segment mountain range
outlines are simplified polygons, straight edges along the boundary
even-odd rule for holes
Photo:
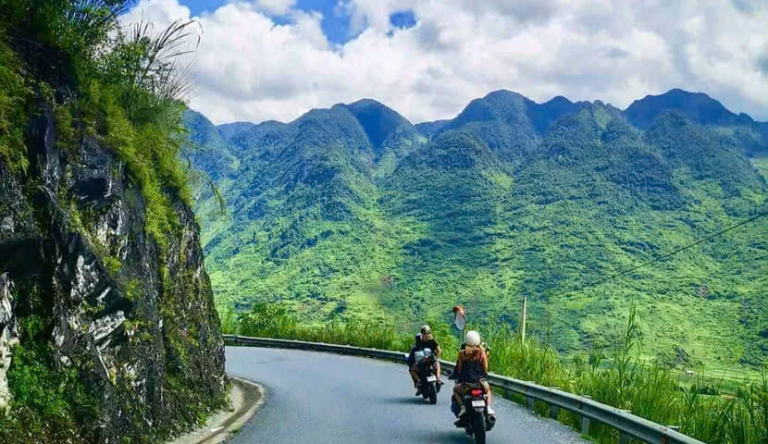
[[[387,319],[407,329],[426,320],[448,321],[450,306],[464,304],[472,321],[494,320],[517,326],[522,295],[529,298],[531,332],[567,354],[610,344],[618,338],[630,306],[636,305],[642,318],[644,354],[657,359],[682,358],[686,365],[761,365],[768,346],[768,218],[762,218],[658,262],[630,270],[765,211],[768,188],[765,177],[768,164],[768,124],[731,112],[708,95],[677,90],[635,101],[624,111],[599,101],[575,103],[561,96],[541,104],[504,89],[472,101],[454,119],[414,124],[395,111],[371,99],[311,111],[292,122],[236,123],[216,126],[196,111],[186,113],[192,163],[212,177],[226,203],[226,215],[221,215],[213,192],[200,191],[196,210],[202,225],[206,262],[220,310],[245,309],[257,300],[289,303],[306,322],[324,322],[338,317]]]

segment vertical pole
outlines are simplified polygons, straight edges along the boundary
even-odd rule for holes
[[[591,419],[586,416],[582,416],[581,421],[581,434],[584,435],[588,435],[590,426],[590,420]]]
[[[549,413],[550,417],[551,418],[557,420],[559,416],[559,407],[555,405],[550,405]]]
[[[523,295],[522,306],[522,315],[520,333],[521,331],[521,338],[523,345],[525,342],[526,331],[527,313],[527,295]]]
[[[631,437],[629,435],[622,433],[620,436],[620,444],[630,444]]]

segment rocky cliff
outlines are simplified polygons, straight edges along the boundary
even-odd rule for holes
[[[161,241],[147,234],[148,205],[138,181],[132,179],[128,166],[94,134],[63,144],[59,133],[62,126],[51,105],[38,105],[27,131],[27,173],[13,171],[0,155],[0,405],[7,408],[16,421],[0,422],[0,442],[35,442],[39,439],[73,442],[155,442],[199,420],[225,400],[224,349],[199,240],[199,228],[189,207],[171,192],[167,193],[176,221]]]

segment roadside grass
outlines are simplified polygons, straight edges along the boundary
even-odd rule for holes
[[[609,349],[596,348],[588,355],[566,361],[554,348],[534,337],[522,342],[520,335],[507,325],[499,324],[469,325],[480,331],[490,350],[490,367],[493,372],[588,397],[596,401],[621,409],[662,425],[679,427],[680,432],[711,444],[764,444],[768,442],[768,375],[764,371],[758,380],[728,381],[734,391],[726,394],[719,385],[704,377],[692,378],[682,372],[643,362],[639,356],[637,315],[633,306],[626,320],[626,328],[616,347]],[[308,325],[299,321],[285,305],[257,303],[247,312],[221,314],[224,333],[340,344],[407,352],[413,340],[413,335],[400,330],[392,323],[369,320],[335,320],[324,324]],[[460,342],[446,322],[431,322],[435,334],[444,348],[443,358],[451,360],[457,353]],[[614,444],[620,439],[617,432],[602,425],[593,423],[587,437],[599,443]],[[581,426],[577,415],[562,411],[557,419],[577,429]],[[536,403],[534,411],[545,416],[549,413],[544,404]],[[513,401],[524,404],[524,399],[512,396]]]
[[[222,317],[222,331],[226,334],[238,334],[256,337],[267,337],[357,346],[371,348],[407,351],[413,339],[411,335],[399,333],[394,324],[365,320],[335,320],[324,324],[308,325],[300,322],[296,317],[292,315],[287,307],[279,304],[256,303],[249,312],[236,315],[231,312],[226,312]]]

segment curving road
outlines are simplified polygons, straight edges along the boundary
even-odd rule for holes
[[[266,388],[266,404],[242,429],[232,443],[339,443],[473,443],[463,430],[453,427],[454,416],[450,413],[449,387],[453,385],[447,382],[435,406],[416,398],[405,365],[383,361],[315,352],[262,348],[228,347],[226,351],[227,369],[230,375],[258,382]],[[495,404],[498,420],[496,427],[488,435],[488,443],[553,444],[586,443],[579,435],[558,422],[533,415],[518,405],[497,398]]]

